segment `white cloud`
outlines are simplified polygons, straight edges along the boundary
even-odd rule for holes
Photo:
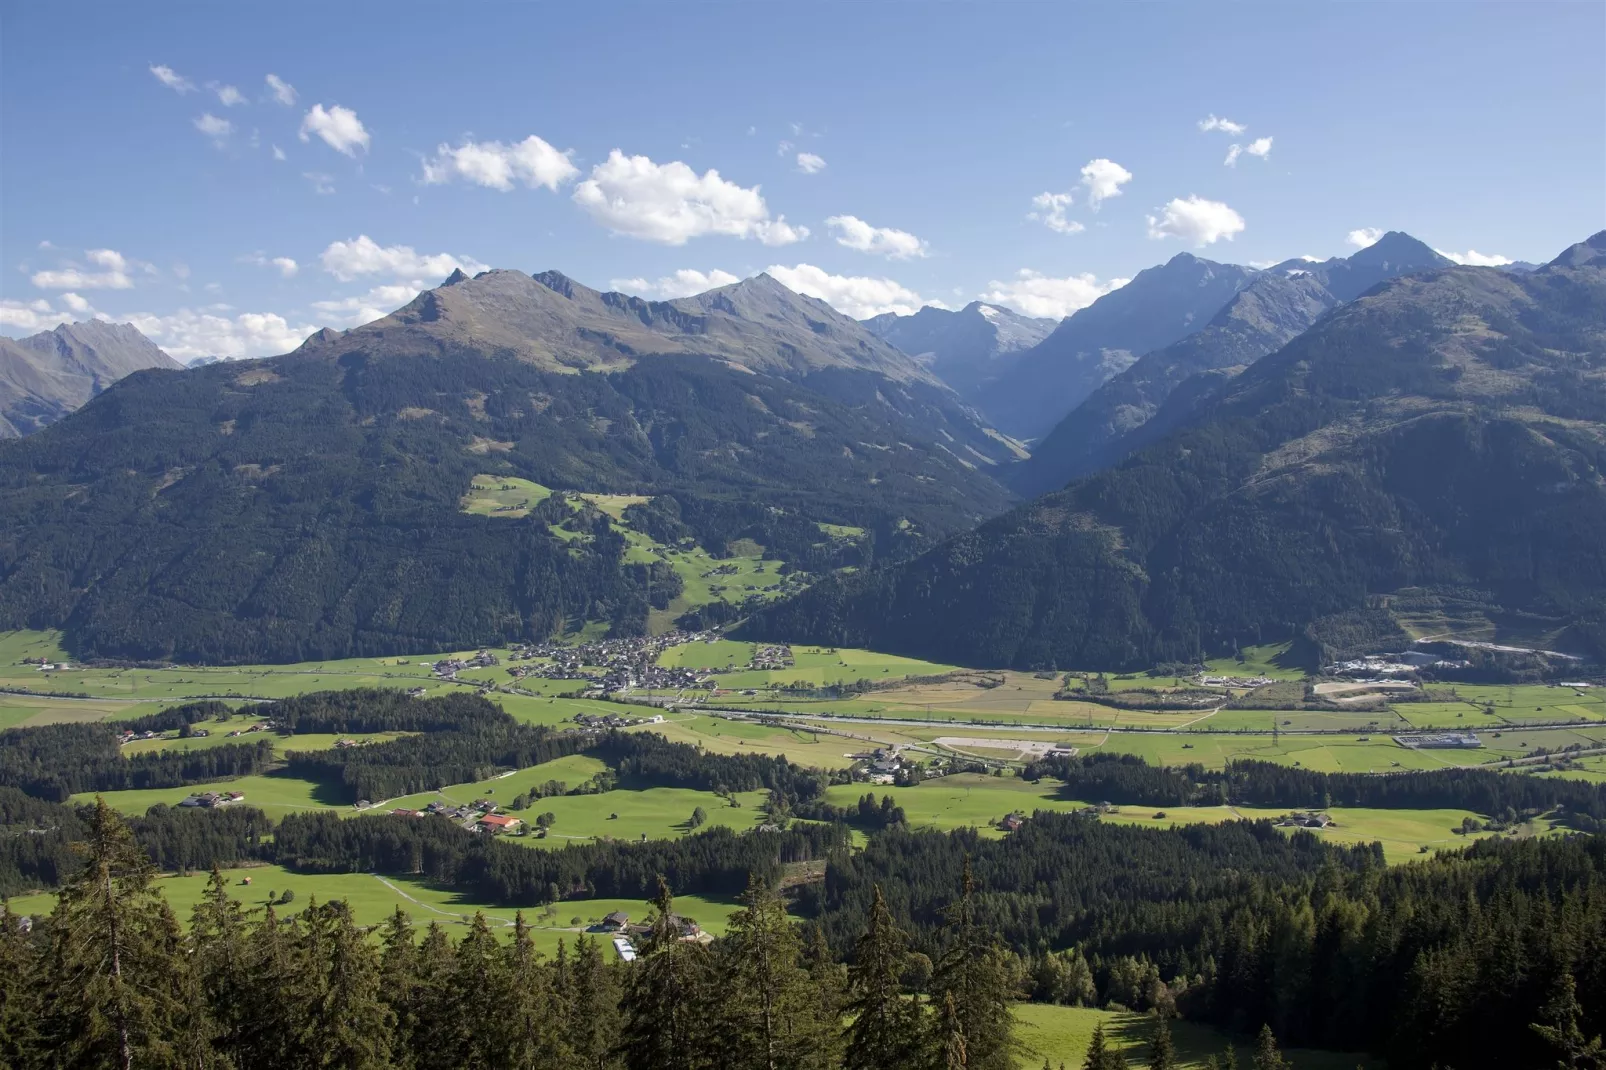
[[[320,172],[304,172],[302,176],[311,183],[316,194],[323,195],[330,195],[335,193],[334,179],[332,175]]]
[[[1073,194],[1069,192],[1063,193],[1054,193],[1045,191],[1033,198],[1034,211],[1028,214],[1027,219],[1041,222],[1051,230],[1064,234],[1074,234],[1085,230],[1084,223],[1066,218],[1066,210],[1073,204]]]
[[[1247,126],[1233,121],[1210,114],[1207,119],[1198,121],[1198,128],[1203,132],[1220,131],[1235,136],[1240,135],[1247,130]]]
[[[354,157],[361,151],[367,151],[370,143],[370,135],[354,111],[335,104],[327,110],[320,104],[316,104],[305,114],[298,137],[305,143],[314,133],[331,147],[346,155]]]
[[[802,263],[792,267],[776,265],[767,269],[768,274],[792,290],[824,301],[840,312],[854,319],[862,319],[888,312],[904,315],[914,314],[924,302],[918,294],[890,278],[833,275],[816,266]]]
[[[1231,144],[1224,162],[1225,166],[1234,166],[1241,155],[1246,154],[1264,159],[1268,157],[1273,143],[1273,137],[1258,138],[1245,147],[1235,143]]]
[[[297,92],[293,86],[283,80],[273,73],[269,73],[264,77],[272,98],[278,103],[285,106],[294,106],[298,96]]]
[[[828,217],[826,224],[834,231],[837,243],[848,248],[893,259],[906,259],[927,256],[927,244],[913,234],[892,228],[875,227],[851,215]]]
[[[1060,278],[1043,275],[1029,269],[1021,269],[1014,280],[989,282],[987,290],[977,296],[989,303],[1009,307],[1024,315],[1043,318],[1062,318],[1090,304],[1104,294],[1125,285],[1129,280],[1117,278],[1101,282],[1091,273]]]
[[[201,356],[214,356],[229,359],[275,355],[293,350],[318,328],[311,325],[292,326],[284,317],[273,313],[243,313],[232,316],[218,314],[221,306],[196,311],[185,307],[169,315],[136,314],[128,318],[138,329],[172,356],[182,361]]]
[[[0,326],[9,327],[30,333],[53,329],[61,324],[72,322],[77,318],[70,309],[66,310],[53,309],[49,301],[38,299],[28,302],[9,299],[0,299]]]
[[[609,285],[615,290],[644,297],[668,300],[689,296],[740,281],[738,276],[716,269],[706,273],[692,269],[681,269],[654,281],[644,278],[612,279]]]
[[[205,113],[193,121],[194,126],[217,145],[221,147],[233,131],[233,124],[228,120],[213,115],[209,113]]]
[[[360,235],[351,241],[333,241],[322,253],[320,259],[323,269],[342,281],[349,281],[367,275],[388,275],[398,279],[443,278],[459,267],[470,275],[487,270],[487,266],[471,258],[446,253],[419,254],[412,247],[401,245],[381,246],[366,235]]]
[[[467,141],[455,148],[445,144],[439,146],[435,157],[423,161],[423,181],[428,184],[442,184],[458,179],[506,192],[512,190],[515,179],[532,188],[542,185],[553,191],[579,174],[568,152],[558,150],[538,136],[531,135],[521,142],[506,144],[499,141],[476,142]]]
[[[282,162],[287,159],[286,153],[277,145],[273,144],[271,149],[274,160]]]
[[[1513,263],[1513,259],[1497,254],[1483,254],[1474,249],[1468,249],[1465,253],[1460,253],[1442,250],[1435,250],[1441,255],[1460,265],[1473,266],[1496,267],[1507,265]]]
[[[576,188],[572,198],[596,220],[616,233],[671,245],[682,245],[691,238],[713,234],[756,239],[766,245],[784,245],[804,239],[808,229],[787,224],[782,215],[772,219],[758,187],[745,188],[724,179],[712,168],[699,177],[686,163],[675,161],[660,165],[645,156],[626,156],[616,148]]]
[[[796,158],[797,169],[806,174],[816,174],[827,166],[826,161],[821,157],[815,154],[807,152],[799,152]]]
[[[1106,158],[1098,158],[1091,161],[1081,169],[1081,184],[1088,189],[1088,205],[1096,211],[1103,200],[1121,195],[1121,186],[1132,180],[1133,175],[1122,166]]]
[[[381,318],[412,301],[427,285],[422,279],[374,287],[364,294],[350,297],[313,302],[312,306],[331,322],[348,327],[358,326]]]
[[[69,291],[61,294],[60,298],[63,304],[72,312],[77,315],[88,314],[92,312],[92,307],[89,301],[74,292]]]
[[[1384,232],[1381,228],[1367,227],[1355,229],[1349,232],[1346,239],[1348,244],[1361,248],[1365,248],[1374,244],[1383,236]]]
[[[240,262],[251,264],[261,267],[270,267],[279,272],[282,277],[289,278],[297,274],[300,266],[296,260],[288,257],[280,257],[268,258],[260,251],[240,258]]]
[[[247,104],[245,96],[234,86],[225,84],[216,87],[215,91],[221,103],[227,107]]]
[[[196,87],[191,80],[178,74],[170,67],[163,65],[151,65],[149,69],[152,75],[165,86],[181,94],[195,91]]]
[[[106,270],[98,271],[85,270],[78,265],[70,262],[61,268],[36,272],[29,278],[34,286],[43,289],[78,290],[83,289],[127,289],[134,286],[128,274],[128,261],[119,252],[109,249],[93,249],[86,252],[85,257],[91,264]]]
[[[1191,195],[1186,198],[1175,198],[1158,211],[1162,213],[1159,217],[1148,215],[1148,233],[1151,240],[1175,237],[1202,247],[1224,238],[1230,240],[1245,229],[1245,221],[1240,215],[1225,204]]]

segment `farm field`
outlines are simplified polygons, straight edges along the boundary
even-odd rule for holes
[[[1045,781],[1035,785],[1017,778],[961,774],[926,782],[914,788],[879,787],[857,784],[832,786],[827,792],[827,801],[839,806],[852,806],[865,794],[890,795],[905,811],[911,825],[946,830],[973,826],[992,838],[1005,834],[988,826],[1012,811],[1028,815],[1035,810],[1076,811],[1099,800],[1067,800],[1058,797],[1058,782]],[[1408,861],[1426,846],[1430,849],[1460,846],[1470,839],[1452,832],[1467,816],[1479,816],[1463,810],[1395,810],[1335,807],[1328,810],[1336,826],[1317,832],[1322,838],[1343,843],[1382,842],[1389,862]],[[1210,824],[1243,819],[1275,819],[1287,813],[1287,809],[1217,806],[1155,808],[1122,805],[1099,820],[1158,828],[1187,824]]]
[[[337,809],[352,812],[350,807],[338,802],[323,792],[322,786],[314,782],[277,774],[263,774],[185,787],[122,790],[99,793],[87,792],[70,797],[74,803],[93,804],[98,794],[113,809],[125,815],[141,815],[158,803],[173,806],[197,791],[214,790],[240,791],[245,794],[244,804],[261,810],[277,819],[290,812],[319,809]]]
[[[793,728],[779,728],[748,722],[705,716],[671,714],[665,722],[636,729],[658,733],[673,741],[691,743],[716,753],[753,753],[782,755],[797,764],[827,769],[846,768],[852,764],[851,755],[874,745],[811,730],[803,724]]]
[[[1134,1065],[1147,1065],[1153,1020],[1148,1014],[1042,1004],[1019,1004],[1015,1009],[1019,1037],[1025,1047],[1015,1063],[1020,1070],[1039,1070],[1045,1059],[1052,1065],[1080,1066],[1095,1027],[1103,1023],[1107,1042],[1117,1049]],[[1170,1023],[1180,1067],[1201,1070],[1209,1056],[1222,1056],[1229,1039],[1227,1035],[1205,1026],[1178,1020]],[[1351,1070],[1372,1065],[1364,1056],[1302,1049],[1287,1049],[1283,1053],[1292,1070]],[[1233,1038],[1239,1067],[1249,1067],[1253,1050],[1247,1038]]]
[[[268,904],[270,893],[295,892],[293,903],[275,908],[282,916],[302,911],[310,901],[346,900],[358,925],[379,926],[399,906],[420,930],[433,920],[451,928],[468,925],[476,912],[483,912],[496,930],[505,936],[518,911],[514,908],[475,904],[451,889],[417,878],[376,876],[371,874],[296,874],[274,864],[224,870],[231,896],[250,909],[260,910]],[[554,910],[524,909],[537,949],[548,955],[556,952],[559,940],[570,943],[609,913],[622,910],[634,919],[644,919],[651,909],[645,901],[625,899],[562,900]],[[186,924],[207,883],[209,873],[159,876],[156,883],[181,922]],[[734,902],[698,896],[676,896],[676,911],[696,921],[715,936],[724,934],[726,921],[740,906]],[[18,914],[44,914],[54,908],[55,896],[47,893],[10,899],[11,910]],[[604,952],[610,961],[615,955],[603,936]],[[462,934],[453,930],[449,934],[455,940]],[[249,887],[240,883],[249,876]]]
[[[470,489],[459,502],[462,511],[476,515],[516,518],[526,516],[531,508],[548,498],[553,493],[551,489],[529,480],[515,477],[481,474],[473,477]]]

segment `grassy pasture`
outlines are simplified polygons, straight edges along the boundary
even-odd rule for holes
[[[1147,1066],[1153,1023],[1151,1016],[1129,1012],[1035,1004],[1018,1004],[1015,1010],[1019,1038],[1026,1048],[1016,1059],[1019,1070],[1039,1070],[1046,1058],[1053,1065],[1080,1066],[1095,1027],[1102,1023],[1107,1043],[1121,1051],[1130,1063]],[[1200,1070],[1210,1055],[1221,1056],[1230,1038],[1207,1026],[1176,1020],[1170,1025],[1181,1068]],[[1369,1060],[1358,1055],[1290,1048],[1283,1053],[1294,1070],[1350,1070],[1371,1065]],[[1233,1038],[1239,1067],[1247,1067],[1251,1064],[1252,1046],[1248,1038]]]
[[[470,489],[460,501],[461,511],[476,515],[513,518],[526,516],[529,510],[553,494],[551,489],[529,480],[519,478],[483,474],[473,477]]]

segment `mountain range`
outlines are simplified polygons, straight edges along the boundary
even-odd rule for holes
[[[12,438],[30,433],[59,420],[126,375],[149,368],[178,369],[180,365],[131,325],[93,320],[63,325],[22,339],[0,338],[0,438]]]
[[[1535,637],[1551,647],[1606,654],[1606,352],[1606,231],[1528,274],[1449,265],[1364,287],[1358,269],[1333,272],[1348,299],[1273,353],[1202,393],[1172,431],[1121,461],[946,541],[915,559],[829,579],[749,620],[746,635],[880,648],[966,664],[1042,669],[1093,665],[1132,668],[1226,652],[1251,643],[1299,636],[1311,658],[1445,628],[1446,615],[1472,605],[1493,637]]]
[[[1058,321],[1027,317],[1008,309],[975,301],[956,311],[926,305],[910,316],[887,313],[860,322],[875,335],[919,361],[965,398],[973,397],[979,389],[1009,371],[1019,357],[1053,333]]]
[[[982,386],[969,398],[991,423],[1018,440],[1042,437],[1105,381],[1129,367],[1143,354],[1170,344],[1201,328],[1240,290],[1259,274],[1252,268],[1217,263],[1182,252],[1164,264],[1139,272],[1131,281],[1072,314],[1032,349],[1022,354],[1007,371]]]
[[[1228,377],[1293,340],[1334,307],[1395,276],[1450,266],[1451,261],[1411,236],[1394,231],[1349,257],[1317,262],[1292,259],[1261,272],[1244,286],[1200,329],[1163,348],[1149,352],[1096,389],[1034,447],[1031,459],[1011,469],[1009,484],[1027,496],[1059,488],[1073,478],[1095,472],[1162,434],[1184,417],[1192,403],[1220,378]],[[1156,418],[1177,391],[1181,391],[1170,411]]]
[[[0,627],[64,627],[77,655],[240,662],[447,648],[543,636],[596,619],[625,634],[644,628],[649,600],[669,586],[665,563],[631,559],[606,513],[585,513],[583,539],[555,532],[556,504],[522,519],[468,515],[459,504],[477,475],[523,478],[552,489],[651,497],[637,520],[667,543],[695,539],[718,555],[743,538],[811,571],[910,555],[1007,507],[1011,496],[988,472],[1021,454],[920,364],[825,305],[763,276],[678,302],[652,302],[591,290],[560,275],[493,271],[471,278],[458,273],[388,317],[346,332],[322,331],[285,356],[128,377],[44,432],[0,444]]]

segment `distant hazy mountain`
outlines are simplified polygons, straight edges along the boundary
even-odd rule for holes
[[[149,368],[177,369],[181,366],[130,324],[116,324],[93,320],[64,325],[21,339],[0,338],[0,439],[28,434],[74,411],[117,380],[133,372]]]
[[[203,367],[218,362],[224,358],[213,355],[204,355],[191,358],[185,362],[185,366],[189,368]]]
[[[1027,668],[1132,667],[1217,655],[1251,643],[1301,636],[1315,652],[1399,641],[1403,620],[1441,595],[1479,603],[1498,643],[1536,636],[1548,647],[1606,656],[1606,292],[1605,232],[1529,274],[1453,266],[1398,277],[1333,310],[1293,341],[1217,387],[1174,432],[1111,467],[1019,507],[908,562],[831,579],[750,619],[747,635],[879,649],[968,664]]]
[[[1167,347],[1148,353],[1097,389],[1034,447],[1031,459],[1009,470],[1008,481],[1022,494],[1033,495],[1059,488],[1071,479],[1095,472],[1174,427],[1187,410],[1184,401],[1203,392],[1221,375],[1229,376],[1286,344],[1346,299],[1341,294],[1355,295],[1398,275],[1450,266],[1451,262],[1420,241],[1392,231],[1372,246],[1348,257],[1319,262],[1290,260],[1260,273],[1200,330]],[[1188,379],[1208,373],[1218,373],[1177,399],[1169,418],[1151,423]]]
[[[1104,382],[1127,368],[1141,355],[1172,343],[1202,328],[1256,273],[1253,269],[1208,261],[1183,252],[1162,265],[1142,271],[1128,283],[1068,317],[1041,343],[1021,356],[1011,369],[976,393],[976,405],[1001,430],[1018,438],[1041,437]]]
[[[909,317],[888,313],[860,322],[874,334],[926,365],[964,397],[971,398],[978,388],[1008,371],[1021,354],[1044,340],[1057,327],[1057,320],[1027,317],[1001,307],[976,301],[957,311],[925,306]]]
[[[670,544],[694,540],[718,555],[747,540],[804,574],[908,556],[1007,507],[1011,496],[989,473],[1018,454],[926,369],[852,320],[763,277],[672,303],[595,292],[558,275],[499,271],[453,278],[381,320],[346,332],[320,331],[290,355],[130,377],[44,435],[0,444],[0,628],[63,626],[76,654],[243,662],[450,649],[541,637],[591,621],[624,635],[645,629],[649,605],[677,616],[688,608],[670,562],[636,554],[606,513],[588,514],[579,527],[553,532],[566,513],[553,498],[525,519],[468,515],[459,504],[478,474],[526,479],[556,490],[651,496],[628,514],[634,530]]]

